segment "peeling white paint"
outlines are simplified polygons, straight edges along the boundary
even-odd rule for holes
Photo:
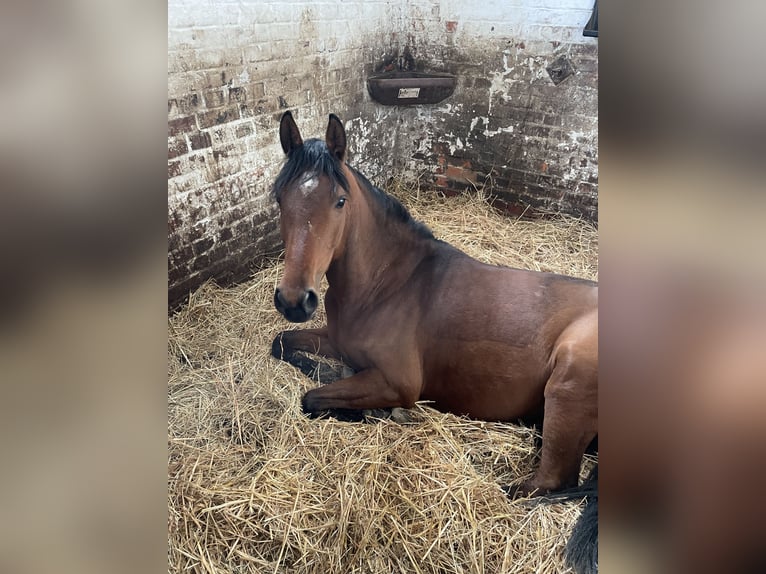
[[[454,133],[450,132],[445,138],[441,138],[437,141],[447,144],[449,146],[450,154],[454,155],[455,151],[464,149],[465,145],[459,137],[456,137]]]
[[[567,133],[566,134],[567,141],[563,141],[557,144],[557,149],[564,150],[570,150],[575,148],[581,144],[581,140],[588,140],[591,135],[581,131],[574,131],[574,130]]]
[[[567,136],[572,142],[577,143],[580,137],[581,138],[585,138],[586,136],[587,135],[583,132],[579,131],[572,131],[567,134]]]
[[[508,60],[510,53],[508,49],[502,51],[503,70],[499,72],[493,72],[489,90],[488,109],[488,113],[491,115],[493,95],[499,93],[504,102],[512,99],[508,94],[509,83],[506,80],[507,76],[514,71],[514,66],[509,67]]]
[[[483,121],[484,125],[487,126],[488,124],[488,117],[478,116],[472,119],[471,122],[469,130],[469,134],[474,131],[475,128],[479,121]]]
[[[513,133],[516,128],[512,125],[504,127],[500,127],[495,130],[484,129],[483,134],[487,137],[492,137],[497,135],[501,133]]]
[[[483,123],[485,129],[481,133],[486,137],[492,137],[502,133],[513,133],[515,130],[515,126],[511,125],[497,128],[496,130],[489,130],[489,118],[485,116],[478,116],[471,119],[468,137],[476,129],[477,125],[480,121]]]

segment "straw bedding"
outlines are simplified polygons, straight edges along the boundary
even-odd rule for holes
[[[566,572],[562,557],[568,534],[581,509],[581,502],[544,503],[534,500],[509,501],[499,487],[530,477],[536,465],[535,430],[507,424],[473,421],[437,412],[423,403],[408,413],[408,422],[369,417],[367,422],[344,422],[333,419],[311,420],[300,414],[301,394],[317,384],[291,366],[270,357],[270,342],[279,331],[292,327],[273,309],[272,295],[282,268],[277,260],[256,273],[250,282],[224,290],[209,282],[191,295],[188,305],[169,319],[169,525],[169,572],[263,573],[493,573]],[[597,269],[597,232],[581,221],[558,217],[542,221],[511,220],[494,212],[480,193],[450,199],[393,185],[388,191],[400,196],[415,217],[427,223],[437,235],[484,261],[596,279]],[[322,324],[322,314],[312,324]]]

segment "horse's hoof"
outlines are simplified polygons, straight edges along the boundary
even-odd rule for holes
[[[312,419],[327,418],[332,416],[332,410],[322,409],[317,405],[317,401],[313,396],[312,391],[308,391],[303,396],[301,402],[302,412]]]
[[[518,484],[516,485],[505,485],[501,486],[501,489],[509,500],[514,500],[526,496],[522,491],[522,485]]]
[[[284,348],[282,340],[282,332],[275,337],[272,343],[271,348],[271,355],[276,358],[280,360],[284,360]]]
[[[347,378],[352,376],[356,373],[355,372],[352,368],[344,364],[341,368],[341,372],[339,377],[337,378]]]
[[[305,406],[303,406],[302,411],[308,418],[313,420],[329,418],[329,412],[324,410],[317,410],[313,411],[307,410]]]
[[[400,424],[404,424],[411,423],[413,419],[409,410],[404,408],[399,407],[391,408],[391,414],[390,416],[391,420]]]
[[[317,410],[314,406],[309,391],[303,395],[301,402],[302,412],[305,414],[309,415],[310,418],[317,418],[318,414]]]
[[[524,498],[534,497],[542,494],[537,487],[532,486],[528,481],[526,481],[520,484],[500,486],[501,488],[506,495],[510,500],[514,500]]]
[[[388,409],[365,409],[361,411],[362,420],[369,421],[381,420],[390,418],[392,412]]]

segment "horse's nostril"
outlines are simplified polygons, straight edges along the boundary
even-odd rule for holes
[[[304,297],[303,306],[307,313],[311,313],[317,308],[318,304],[318,297],[316,293],[313,289],[308,289]]]
[[[274,301],[275,305],[279,310],[279,308],[283,308],[287,306],[282,296],[280,288],[276,288],[274,296]]]

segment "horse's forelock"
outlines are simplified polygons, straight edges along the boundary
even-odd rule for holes
[[[284,190],[305,174],[311,174],[316,176],[324,175],[347,191],[349,185],[340,161],[331,154],[324,141],[317,139],[311,139],[304,142],[303,145],[291,151],[285,164],[278,175],[273,186],[272,192],[278,201]]]

